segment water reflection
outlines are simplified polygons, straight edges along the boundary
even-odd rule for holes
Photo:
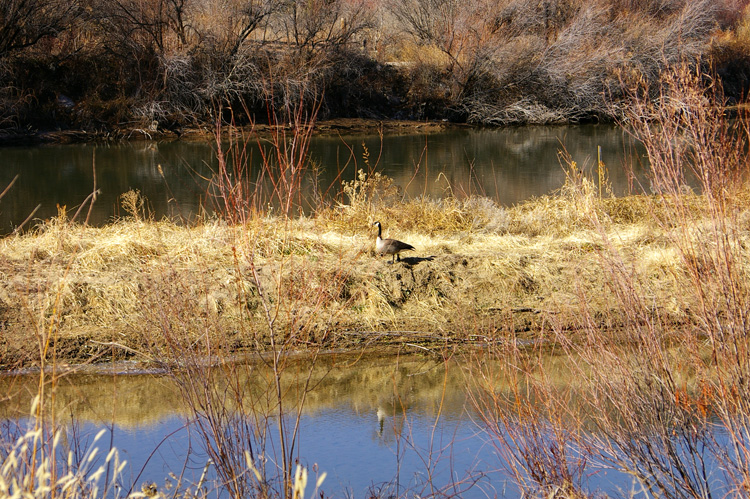
[[[517,424],[514,394],[523,394],[523,403],[536,404],[536,396],[546,396],[546,392],[536,392],[522,364],[506,364],[499,358],[479,356],[470,363],[417,356],[359,358],[346,354],[324,355],[311,372],[306,358],[288,360],[281,382],[290,398],[286,409],[293,408],[294,393],[309,379],[314,389],[308,396],[299,430],[299,462],[311,469],[329,473],[323,488],[327,496],[344,497],[426,496],[435,493],[434,487],[449,495],[464,497],[520,497],[503,459],[520,448],[507,443],[526,434],[509,432],[503,424]],[[118,366],[108,366],[109,374],[75,373],[60,376],[53,394],[50,386],[46,392],[67,445],[85,447],[100,427],[111,429],[104,441],[116,447],[130,464],[121,483],[126,490],[151,482],[162,485],[170,473],[191,483],[199,480],[208,461],[205,444],[173,378],[159,373],[119,374]],[[0,455],[16,425],[26,428],[32,396],[37,392],[38,375],[0,374]],[[577,379],[576,358],[552,355],[528,356],[529,366],[539,366],[551,382],[547,387],[572,409],[586,415],[587,397]],[[251,410],[274,413],[263,395],[273,388],[273,379],[265,365],[257,363],[218,365],[207,379],[224,387],[222,376],[231,375],[247,400],[262,401]],[[632,479],[608,466],[599,469],[593,461],[580,471],[586,489],[611,495],[632,488]],[[546,445],[559,441],[549,438],[543,418],[536,414],[532,444]],[[272,417],[267,431],[270,449],[278,448],[276,419]],[[730,445],[720,427],[708,437],[715,439],[719,448]],[[479,385],[485,389],[474,392],[481,414],[476,411],[468,390]],[[711,455],[704,456],[712,471],[717,466]],[[210,468],[209,479],[216,478],[215,468]],[[195,378],[201,388],[212,387]],[[650,435],[637,436],[648,443]],[[483,408],[483,398],[491,404]],[[236,403],[228,396],[226,404]]]
[[[300,458],[304,465],[328,472],[325,492],[340,497],[348,490],[355,497],[362,497],[367,490],[410,490],[419,492],[427,486],[429,472],[438,486],[447,486],[455,477],[451,474],[482,476],[498,466],[467,412],[465,383],[461,369],[453,364],[426,358],[374,358],[352,364],[350,357],[334,356],[323,360],[314,371],[315,388],[308,398],[300,430]],[[144,482],[164,483],[168,473],[183,474],[197,481],[207,460],[197,433],[188,422],[189,416],[178,390],[168,377],[152,374],[116,375],[70,374],[59,379],[53,400],[58,424],[67,420],[67,433],[85,443],[101,427],[112,427],[111,442],[129,462],[124,487],[139,489]],[[24,423],[39,380],[35,375],[17,376],[0,376],[0,397],[8,397],[0,406],[0,419]],[[249,396],[266,388],[259,385],[266,376],[260,367],[244,384]],[[290,374],[285,386],[293,383],[296,375]],[[484,483],[485,488],[496,487],[498,482]],[[481,493],[465,497],[483,497]],[[505,478],[495,476],[503,484]]]
[[[615,191],[619,195],[631,192],[632,186],[627,171],[632,168],[637,172],[642,171],[643,151],[635,147],[626,132],[614,126],[591,126],[525,127],[498,129],[463,129],[432,135],[406,135],[390,137],[383,143],[382,151],[377,137],[343,137],[344,141],[353,145],[358,167],[362,167],[363,142],[369,150],[371,164],[380,155],[379,165],[385,174],[395,179],[397,184],[405,189],[410,196],[427,195],[438,197],[451,193],[457,195],[479,194],[491,197],[503,205],[509,206],[530,198],[546,194],[561,187],[566,179],[557,154],[564,148],[581,167],[593,167],[596,163],[599,146]],[[321,139],[324,164],[334,164],[341,151],[334,138]]]
[[[558,189],[564,182],[565,175],[558,162],[558,151],[565,148],[580,165],[594,165],[599,145],[615,191],[621,195],[631,189],[624,166],[634,166],[638,171],[643,152],[635,149],[624,130],[611,126],[591,125],[571,127],[532,127],[497,129],[460,129],[424,134],[385,135],[382,139],[376,135],[316,136],[311,145],[311,158],[319,168],[319,177],[307,179],[306,188],[310,197],[314,191],[336,195],[338,180],[353,180],[358,169],[376,168],[392,178],[410,196],[428,195],[433,196],[479,194],[490,196],[506,206]],[[8,147],[0,150],[0,187],[4,187],[18,174],[19,180],[0,202],[0,233],[7,233],[24,220],[39,205],[35,218],[44,219],[57,214],[57,206],[66,206],[71,213],[96,187],[101,191],[91,215],[90,223],[103,224],[122,213],[118,196],[131,189],[141,190],[156,218],[167,216],[180,219],[191,219],[212,205],[206,194],[206,181],[217,167],[213,143],[176,141],[109,144],[48,145],[35,147]],[[256,147],[249,154],[256,166],[260,159]]]

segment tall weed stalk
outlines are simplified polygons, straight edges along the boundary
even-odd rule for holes
[[[313,129],[322,100],[317,99],[310,103],[306,100],[307,93],[304,88],[298,92],[298,101],[290,100],[297,93],[287,88],[280,92],[287,97],[279,104],[273,77],[269,77],[264,84],[268,126],[266,132],[261,132],[259,127],[252,126],[249,133],[223,123],[218,111],[214,134],[218,164],[212,183],[212,196],[222,217],[232,224],[246,223],[249,217],[262,214],[270,214],[275,210],[284,217],[292,216],[295,210],[303,207],[303,184],[310,170],[309,149]],[[257,145],[259,167],[253,172],[252,143]],[[251,112],[246,105],[244,109],[248,116]]]
[[[330,280],[324,282],[309,272],[295,253],[289,219],[302,204],[302,187],[308,168],[308,148],[319,103],[308,106],[302,97],[296,102],[286,101],[278,107],[269,81],[267,99],[270,128],[268,134],[252,133],[248,137],[229,128],[229,155],[222,148],[225,138],[223,125],[217,125],[215,137],[219,167],[212,187],[220,216],[235,229],[231,247],[237,293],[243,315],[242,331],[223,330],[216,310],[205,311],[181,300],[177,308],[158,303],[170,363],[204,444],[226,491],[233,497],[296,497],[295,469],[300,460],[299,429],[306,397],[313,385],[312,372],[328,331],[312,332],[312,318],[320,312],[328,296],[343,285],[342,271],[333,271]],[[231,359],[231,336],[250,342],[256,347],[249,359]],[[260,171],[252,171],[249,140],[256,140],[260,156]],[[292,361],[293,352],[304,342],[310,355],[304,363]],[[302,312],[296,309],[297,299],[304,294],[309,308]],[[179,319],[185,316],[196,318],[186,323]],[[211,338],[226,336],[224,341],[214,342]],[[176,282],[177,287],[190,284]]]

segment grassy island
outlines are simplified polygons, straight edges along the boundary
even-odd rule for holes
[[[131,216],[99,228],[66,222],[64,214],[23,235],[7,237],[0,244],[0,260],[5,278],[1,287],[3,326],[2,356],[4,368],[32,364],[45,349],[55,348],[59,359],[72,361],[163,358],[159,353],[173,341],[231,353],[269,349],[271,333],[301,349],[311,344],[333,349],[387,346],[405,341],[419,345],[471,345],[513,339],[553,339],[556,329],[578,336],[583,328],[581,309],[600,327],[616,334],[629,320],[618,306],[612,278],[631,278],[648,311],[676,331],[695,326],[690,320],[700,297],[685,295],[694,276],[685,264],[689,257],[699,272],[707,272],[700,229],[711,223],[705,197],[687,193],[674,202],[690,209],[689,230],[658,223],[677,207],[658,195],[600,199],[594,184],[581,177],[579,185],[569,184],[557,194],[505,209],[486,198],[408,201],[375,207],[365,201],[298,218],[260,216],[236,227],[216,219],[189,226]],[[375,253],[372,220],[387,220],[386,232],[413,244],[418,249],[394,264]],[[750,220],[750,207],[742,198],[738,200],[739,220]],[[687,255],[677,242],[690,243],[697,253]],[[750,234],[742,233],[739,243],[746,244]]]

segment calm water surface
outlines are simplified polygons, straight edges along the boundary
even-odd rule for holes
[[[400,497],[429,496],[429,474],[433,477],[432,484],[450,495],[455,491],[465,498],[518,497],[519,493],[507,474],[493,438],[483,430],[473,405],[467,395],[466,366],[418,357],[359,360],[352,368],[348,359],[323,361],[318,368],[326,373],[309,396],[301,423],[299,445],[299,462],[328,474],[322,488],[327,497],[368,497],[372,491],[387,497],[397,492]],[[111,443],[128,462],[121,481],[123,489],[138,488],[147,481],[162,485],[171,473],[197,483],[207,460],[204,445],[171,379],[164,375],[130,374],[126,375],[69,375],[60,380],[54,402],[59,422],[65,423],[65,443],[85,446],[99,429],[108,428],[110,432],[98,443],[105,456]],[[0,406],[0,420],[23,425],[38,378],[31,375],[22,377],[0,377],[0,393],[11,393],[13,397]],[[593,470],[588,477],[591,490],[615,490],[616,485],[628,489],[630,482],[622,477]],[[247,382],[247,392],[259,389],[258,384]],[[273,449],[266,452],[273,459]]]
[[[393,178],[408,196],[432,196],[482,194],[496,199],[502,205],[509,206],[534,196],[546,194],[562,186],[566,178],[557,155],[565,148],[580,166],[590,168],[595,165],[599,145],[615,192],[625,194],[631,189],[625,166],[632,166],[639,172],[643,158],[624,131],[612,126],[592,125],[570,127],[532,127],[497,129],[460,129],[424,134],[374,135],[316,136],[311,144],[311,157],[321,170],[317,182],[307,181],[306,186],[308,195],[314,189],[334,195],[338,190],[336,179],[352,180],[358,169],[374,168]],[[215,145],[210,143],[177,141],[173,142],[139,142],[99,145],[84,144],[0,148],[0,187],[4,188],[17,174],[19,180],[0,202],[0,233],[7,233],[23,221],[39,206],[33,218],[45,219],[57,214],[57,206],[66,206],[71,215],[96,186],[101,191],[91,214],[90,223],[103,224],[122,214],[118,197],[129,189],[137,189],[144,195],[154,215],[191,219],[204,207],[210,210],[212,202],[206,195],[207,180],[216,170]],[[255,149],[250,156],[256,164],[260,156]]]

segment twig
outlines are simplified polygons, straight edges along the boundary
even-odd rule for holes
[[[15,176],[2,192],[1,194],[0,192],[0,200],[7,193],[17,180],[19,178],[19,174],[16,174]]]
[[[14,229],[13,233],[14,235],[18,233],[23,227],[26,223],[28,223],[41,206],[41,204],[38,204],[34,209],[22,223]]]

